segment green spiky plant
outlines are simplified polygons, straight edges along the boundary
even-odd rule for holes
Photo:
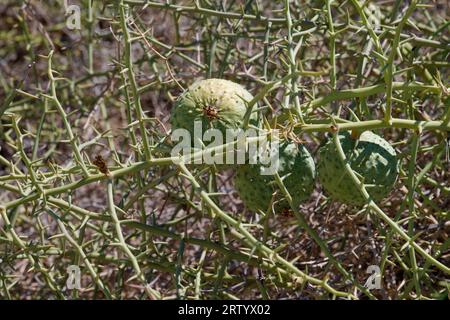
[[[68,28],[67,23],[62,0],[26,1],[5,0],[0,2],[0,183],[0,299],[160,299],[444,299],[449,295],[448,237],[448,136],[450,125],[447,1],[437,0],[430,5],[423,1],[296,1],[163,1],[131,0],[109,1],[75,1],[80,7],[80,30]],[[349,206],[332,200],[329,194],[316,192],[298,208],[283,175],[273,175],[277,191],[291,207],[293,218],[245,211],[227,172],[218,173],[212,168],[190,168],[160,150],[170,135],[168,119],[177,99],[195,79],[229,79],[255,94],[248,108],[264,120],[264,126],[308,142],[311,152],[324,141],[324,134],[329,132],[348,184],[352,182],[359,206]],[[352,165],[352,158],[341,135],[350,130],[376,132],[394,147],[401,165],[397,182],[387,201],[376,201],[366,180]],[[83,289],[66,291],[67,267],[79,265]],[[381,289],[366,288],[368,266],[380,267]]]

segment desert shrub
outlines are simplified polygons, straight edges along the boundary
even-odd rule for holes
[[[449,77],[449,31],[447,2],[391,1],[139,1],[75,1],[66,9],[60,1],[2,1],[0,7],[0,287],[1,299],[36,298],[86,298],[289,299],[347,298],[352,299],[439,299],[447,297],[449,284],[449,133],[450,128]],[[266,210],[246,210],[233,184],[234,167],[198,166],[173,161],[170,116],[176,99],[197,80],[210,78],[226,79],[239,84],[253,95],[252,110],[265,130],[279,130],[282,138],[308,149],[317,164],[319,148],[333,142],[337,168],[327,180],[344,176],[358,205],[335,201],[317,180],[312,196],[298,204],[284,183],[285,176],[273,175],[270,187],[290,205],[279,212],[270,204]],[[398,162],[398,176],[392,191],[372,200],[367,179],[352,168],[346,146],[340,144],[341,133],[357,141],[367,130],[379,135],[394,149]],[[380,268],[382,286],[374,288],[367,285],[371,265]],[[81,289],[70,289],[71,265],[80,267]]]

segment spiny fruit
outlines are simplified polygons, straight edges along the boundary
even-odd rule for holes
[[[289,192],[292,198],[293,204],[296,208],[303,201],[310,197],[314,187],[314,183],[316,174],[314,161],[307,149],[303,146],[287,141],[282,141],[279,146],[279,163],[278,172],[286,188]],[[260,171],[262,165],[258,164],[246,164],[238,166],[234,181],[237,190],[243,202],[248,209],[256,211],[260,210],[265,212],[269,208],[273,195],[275,213],[280,213],[290,207],[282,192],[279,188],[275,180],[273,175],[262,175]]]
[[[347,132],[338,135],[344,153],[351,167],[364,182],[366,189],[373,200],[380,200],[387,196],[393,187],[397,179],[399,171],[399,162],[396,156],[396,152],[388,142],[379,136],[369,131],[365,131],[356,139]],[[319,149],[319,157],[318,170],[319,180],[332,199],[345,203],[353,205],[364,205],[366,202],[364,198],[360,193],[359,188],[348,174],[339,156],[334,142],[331,140]]]
[[[225,129],[237,129],[242,127],[247,108],[246,104],[254,98],[248,91],[238,84],[224,79],[208,79],[195,82],[192,86],[179,97],[173,107],[171,118],[172,129],[182,128],[187,129],[194,138],[194,124],[197,120],[202,123],[202,133],[211,128],[219,129],[224,134],[223,138],[225,139]],[[253,112],[250,119],[253,124],[257,116]]]

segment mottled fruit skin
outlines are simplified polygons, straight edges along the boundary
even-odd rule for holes
[[[316,174],[314,161],[310,154],[304,146],[285,141],[280,143],[279,154],[279,165],[278,172],[291,196],[293,201],[293,205],[296,207],[303,201],[309,198],[314,188]],[[247,208],[253,211],[261,211],[266,212],[271,202],[274,193],[275,191],[274,208],[276,213],[280,213],[286,209],[290,209],[289,205],[273,176],[274,175],[261,175],[260,170],[260,165],[254,164],[238,165],[234,181],[235,186],[243,202]]]
[[[202,130],[203,134],[208,128],[215,128],[221,130],[225,141],[225,129],[241,129],[247,108],[246,102],[252,101],[253,97],[248,91],[238,84],[224,79],[207,79],[195,82],[192,86],[179,97],[173,107],[171,118],[172,129],[183,128],[189,130],[193,138],[194,134],[194,122],[199,120],[202,124]],[[256,114],[252,113],[251,118],[251,123],[255,123]]]
[[[373,200],[376,201],[383,199],[390,193],[397,179],[399,171],[399,163],[395,151],[389,143],[379,136],[369,131],[364,131],[359,138],[355,139],[347,132],[339,134],[339,140],[345,155],[350,164],[351,168],[357,173],[359,178],[363,178],[366,189]],[[334,143],[331,139],[324,146],[319,149],[318,173],[320,182],[331,198],[340,202],[352,205],[364,205],[366,202],[359,189],[347,173],[343,163],[341,161]]]

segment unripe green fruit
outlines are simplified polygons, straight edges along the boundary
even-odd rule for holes
[[[357,140],[355,139],[347,132],[339,134],[339,140],[347,160],[360,179],[364,182],[367,191],[373,200],[377,201],[386,197],[393,187],[397,179],[399,171],[399,162],[396,156],[396,152],[388,142],[379,136],[369,131],[364,131]],[[347,172],[344,165],[340,159],[334,142],[330,140],[324,146],[319,149],[319,154],[318,171],[319,179],[324,188],[332,199],[348,204],[355,205],[364,205],[366,202],[359,189]]]
[[[183,128],[188,130],[193,138],[194,136],[194,123],[199,120],[202,124],[202,132],[204,133],[207,129],[214,128],[219,129],[223,135],[225,141],[225,129],[237,129],[242,127],[247,108],[246,104],[254,98],[248,91],[238,84],[231,81],[220,79],[207,79],[196,82],[178,98],[173,108],[171,118],[172,129]],[[257,118],[254,112],[250,118],[253,122]]]
[[[279,145],[279,163],[278,172],[286,188],[289,192],[292,198],[293,204],[296,208],[303,201],[309,198],[313,191],[316,173],[313,159],[310,154],[304,146],[285,141]],[[275,180],[273,175],[262,175],[260,171],[262,165],[256,164],[247,164],[238,166],[234,181],[237,190],[243,202],[248,209],[255,211],[261,210],[265,212],[269,208],[274,192],[274,208],[277,213],[290,208],[289,204],[283,194]]]

